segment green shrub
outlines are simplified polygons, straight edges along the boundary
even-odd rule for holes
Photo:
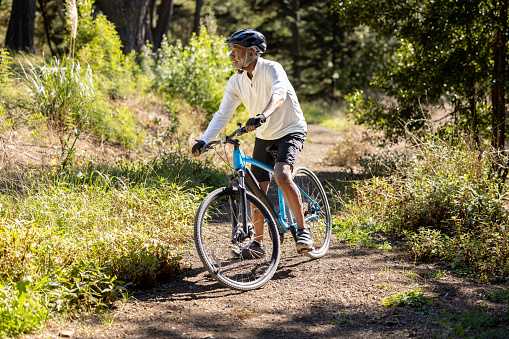
[[[191,240],[194,215],[198,196],[184,191],[181,187],[170,184],[164,184],[157,190],[141,187],[128,190],[111,189],[109,183],[92,185],[69,186],[62,183],[57,186],[39,187],[37,192],[32,192],[33,198],[27,199],[0,211],[2,218],[0,225],[1,238],[0,243],[2,258],[0,269],[0,277],[15,279],[24,275],[32,274],[34,270],[45,275],[49,274],[56,268],[83,262],[95,262],[101,267],[109,268],[106,273],[116,277],[120,280],[129,281],[121,272],[133,272],[136,267],[140,276],[157,274],[158,265],[150,265],[140,271],[138,265],[140,257],[153,258],[157,262],[166,257],[178,258],[178,244]],[[120,257],[124,263],[119,267]]]
[[[32,177],[28,174],[24,179],[24,193],[15,195],[0,194],[0,316],[0,330],[6,337],[38,328],[47,317],[58,312],[74,313],[107,307],[125,291],[124,285],[133,285],[137,288],[153,286],[157,282],[174,276],[187,266],[182,261],[183,248],[191,241],[195,212],[203,196],[201,190],[190,190],[172,180],[180,180],[178,176],[168,177],[161,176],[172,172],[164,167],[172,167],[173,161],[160,159],[150,164],[118,165],[117,170],[101,172],[93,168],[81,171],[71,170],[65,172],[45,173]],[[35,283],[27,285],[26,297],[18,304],[23,306],[13,308],[13,303],[21,298],[16,289],[17,284],[29,275]]]
[[[482,281],[509,278],[509,239],[508,234],[509,216],[499,193],[499,184],[492,170],[493,161],[488,151],[482,153],[471,147],[465,141],[453,146],[432,138],[429,143],[420,145],[421,153],[411,164],[410,168],[398,177],[374,178],[358,186],[356,200],[349,205],[350,224],[356,224],[363,229],[367,228],[366,220],[377,219],[375,232],[384,232],[405,237],[410,251],[416,259],[425,260],[433,258],[448,261],[451,266],[466,269]],[[340,222],[338,227],[344,226]]]
[[[92,129],[96,135],[103,136],[108,140],[115,141],[120,143],[128,148],[133,148],[143,143],[146,133],[140,129],[132,111],[128,107],[118,108],[114,110],[106,103],[96,103],[96,113],[91,118],[93,125]]]
[[[183,46],[180,40],[175,46],[169,45],[166,39],[163,40],[162,45],[158,53],[158,60],[155,67],[155,73],[156,79],[154,84],[155,88],[170,95],[183,97],[191,104],[204,109],[208,114],[209,119],[218,108],[222,98],[227,79],[232,70],[231,65],[227,57],[228,50],[223,38],[209,33],[203,27],[199,36],[193,35],[188,46]]]

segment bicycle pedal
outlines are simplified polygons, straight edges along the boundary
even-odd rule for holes
[[[312,247],[307,249],[306,248],[298,250],[297,249],[298,254],[302,254],[307,253],[314,250],[316,248]]]

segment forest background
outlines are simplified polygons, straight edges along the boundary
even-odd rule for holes
[[[330,187],[330,198],[335,202],[334,232],[340,240],[367,247],[374,232],[393,235],[403,240],[415,260],[438,260],[481,282],[507,282],[509,275],[508,219],[505,201],[508,162],[506,147],[508,1],[433,0],[397,1],[314,1],[118,0],[114,1],[4,0],[0,2],[0,36],[6,39],[0,62],[0,136],[2,147],[0,183],[0,336],[12,336],[40,328],[49,317],[76,316],[107,308],[117,298],[126,297],[133,288],[148,287],[185,269],[181,251],[192,240],[192,224],[197,205],[209,189],[224,184],[226,168],[210,159],[199,160],[188,157],[189,142],[201,132],[219,105],[226,81],[232,72],[223,38],[240,28],[260,29],[268,39],[267,57],[283,64],[300,98],[308,122],[335,125],[346,132],[327,160],[345,167],[345,177],[363,179],[353,186]],[[355,140],[354,135],[362,135],[354,124],[363,125],[364,139]],[[240,108],[237,119],[244,120],[249,114]]]

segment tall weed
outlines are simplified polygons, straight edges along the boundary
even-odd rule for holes
[[[68,129],[77,128],[81,129],[87,122],[95,100],[97,99],[98,94],[95,89],[92,77],[92,72],[90,68],[82,69],[80,63],[66,58],[60,61],[54,57],[49,65],[43,65],[38,67],[29,62],[27,70],[23,69],[24,73],[26,79],[35,104],[39,111],[53,123],[57,129]]]
[[[137,123],[128,107],[113,111],[110,104],[100,90],[96,88],[91,66],[83,69],[78,61],[66,57],[61,61],[55,58],[49,65],[44,64],[39,66],[28,62],[27,67],[24,71],[25,77],[33,99],[34,110],[47,119],[51,126],[55,128],[61,135],[63,149],[70,150],[69,136],[79,137],[81,131],[89,131],[108,140],[117,141],[130,148],[139,145],[143,140],[143,133],[137,127]],[[63,150],[63,155],[67,154]]]
[[[0,85],[2,85],[9,84],[12,80],[12,72],[11,68],[12,62],[12,58],[9,53],[7,49],[0,48]]]

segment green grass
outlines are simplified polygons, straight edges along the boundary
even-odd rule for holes
[[[509,329],[506,327],[509,322],[509,314],[502,315],[496,312],[492,311],[475,310],[475,311],[452,312],[441,317],[439,324],[439,330],[436,332],[434,337],[439,338],[497,338],[505,338],[509,337]]]

